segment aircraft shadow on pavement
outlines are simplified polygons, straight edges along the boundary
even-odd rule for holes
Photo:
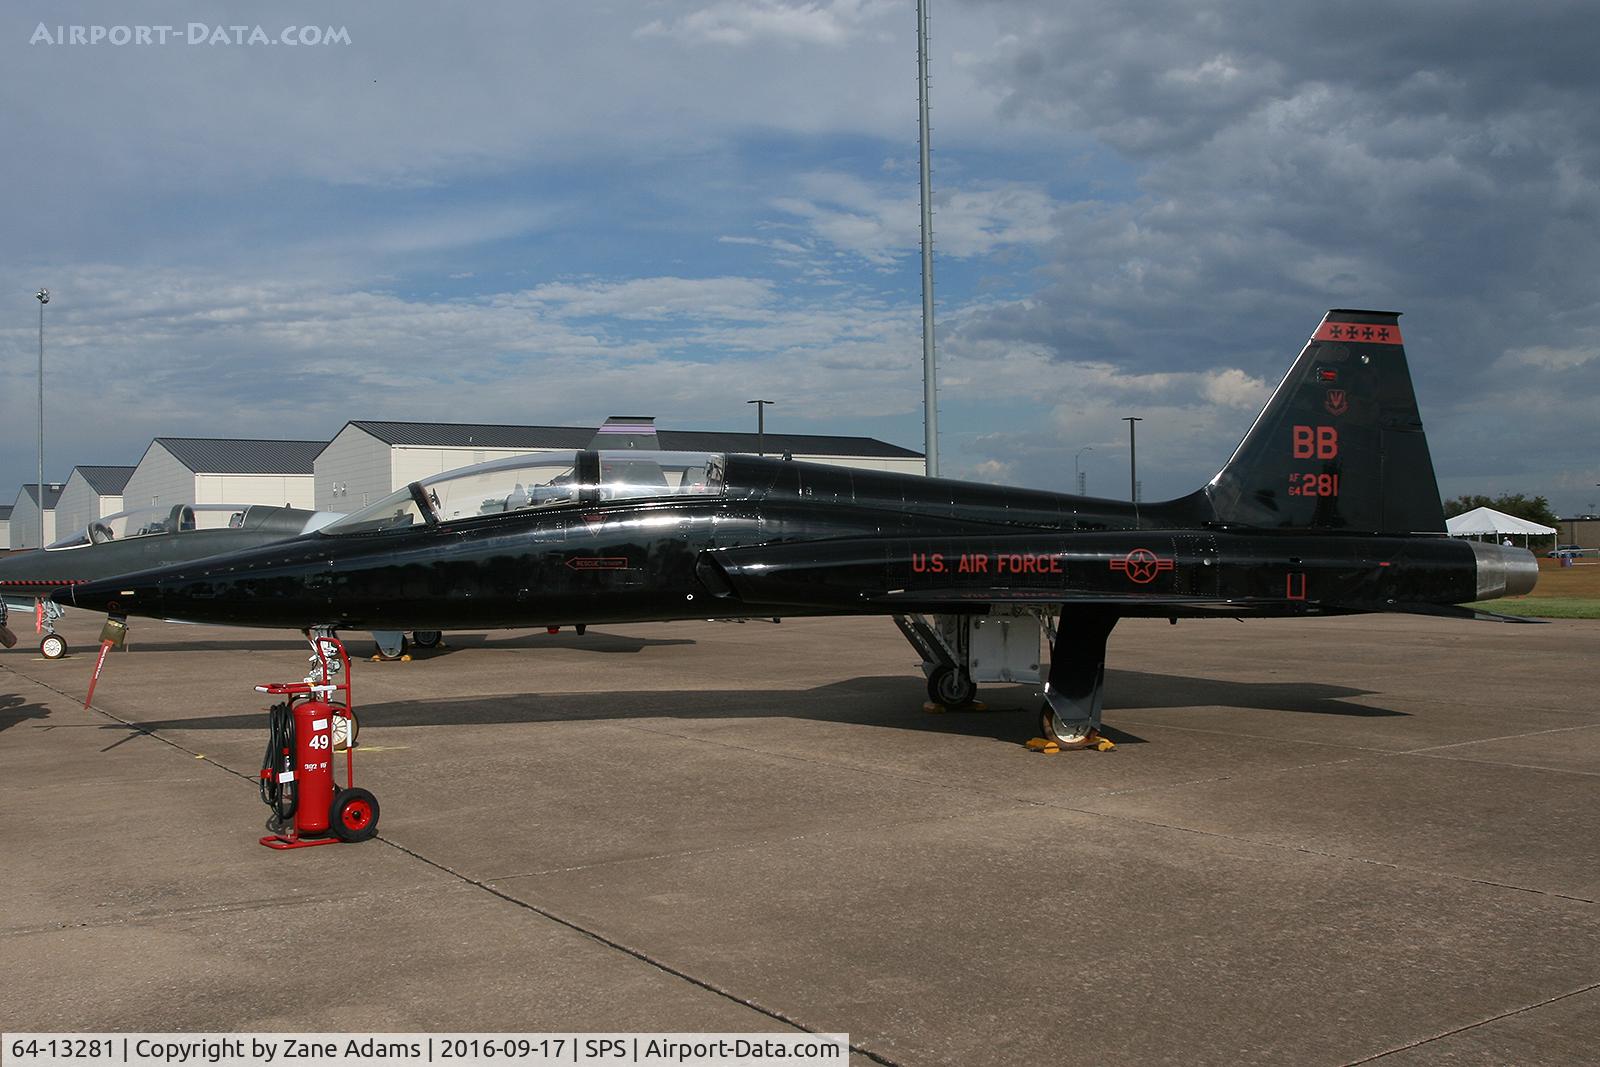
[[[26,703],[21,695],[9,694],[0,694],[0,731],[27,721],[45,718],[51,713],[46,706],[36,703]]]
[[[1374,694],[1372,690],[1320,683],[1292,681],[1247,682],[1136,671],[1107,670],[1107,711],[1147,708],[1183,708],[1220,707],[1359,717],[1401,717],[1408,713],[1347,700]]]
[[[914,675],[860,677],[804,690],[694,690],[525,693],[358,703],[356,711],[365,728],[470,725],[507,725],[544,722],[645,720],[659,717],[698,720],[748,718],[793,718],[1021,741],[1038,733],[1038,690],[1027,685],[992,685],[981,694],[990,711],[931,714],[924,711],[922,685]],[[1344,698],[1366,695],[1372,691],[1317,683],[1252,683],[1118,670],[1108,686],[1117,699],[1108,701],[1106,734],[1119,743],[1144,741],[1116,724],[1116,712],[1153,708],[1238,708],[1350,716],[1399,716],[1405,713],[1344,702]],[[265,715],[255,712],[169,719],[139,719],[138,726],[145,731],[262,729]]]

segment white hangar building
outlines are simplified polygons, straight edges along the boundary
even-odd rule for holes
[[[422,477],[476,463],[523,454],[589,448],[596,437],[596,427],[574,427],[405,422],[351,421],[327,444],[315,462],[315,505],[320,510],[352,512]],[[656,431],[662,450],[772,455],[857,468],[920,474],[925,470],[923,454],[868,437],[708,431],[662,430]]]
[[[20,489],[12,509],[10,532],[12,549],[39,548],[39,496],[37,483],[25,483]],[[56,538],[56,509],[64,486],[60,483],[46,483],[44,497],[44,544],[52,543]]]
[[[123,490],[136,468],[131,466],[80,465],[74,468],[63,488],[56,510],[58,540],[84,528],[92,521],[123,510]]]
[[[11,546],[10,522],[14,504],[0,505],[0,551],[10,550]]]
[[[323,441],[160,437],[153,440],[126,483],[123,493],[125,509],[208,503],[286,505],[310,510],[314,498],[313,461],[328,443]]]

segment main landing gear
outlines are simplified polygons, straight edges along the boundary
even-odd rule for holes
[[[896,624],[922,659],[931,710],[985,710],[977,699],[979,683],[991,681],[1037,683],[1039,676],[1039,638],[1041,626],[1049,626],[1048,613],[1036,608],[993,605],[987,615],[912,615],[895,617]]]
[[[1114,612],[1099,608],[1063,608],[1053,645],[1049,672],[1039,713],[1040,738],[1029,742],[1029,747],[1043,752],[1090,748],[1107,751],[1116,746],[1099,732],[1103,710],[1105,650],[1108,638],[1119,618]]]
[[[442,632],[437,630],[420,630],[411,632],[409,639],[405,633],[398,631],[373,631],[375,647],[374,658],[381,661],[410,661],[410,651],[413,647],[427,650],[439,647],[442,643]]]
[[[1028,748],[1048,753],[1087,748],[1108,751],[1116,746],[1100,733],[1104,685],[1104,662],[1107,640],[1119,617],[1113,610],[1099,607],[1064,607],[1055,623],[1046,610],[992,604],[988,615],[897,616],[894,620],[913,647],[922,655],[930,703],[927,710],[986,710],[977,699],[979,680],[1036,683],[1040,678],[1038,649],[1041,628],[1051,641],[1051,658],[1038,718],[1040,736],[1028,742]]]

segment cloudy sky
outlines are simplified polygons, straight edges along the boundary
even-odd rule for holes
[[[771,430],[865,434],[922,447],[914,3],[910,0],[602,0],[451,5],[394,0],[310,4],[19,0],[0,18],[0,182],[0,414],[0,498],[34,472],[38,306],[31,293],[47,285],[47,479],[63,479],[75,463],[135,463],[153,435],[326,438],[354,418],[594,424],[611,414],[650,413],[670,428],[751,428],[750,397],[773,398]],[[1327,307],[1399,309],[1443,492],[1542,492],[1565,514],[1600,502],[1600,22],[1589,3],[1392,2],[1315,5],[1253,0],[931,0],[942,462],[946,474],[1067,490],[1079,450],[1091,493],[1127,492],[1126,415],[1141,415],[1140,468],[1147,500],[1188,491],[1215,472]],[[73,45],[72,26],[104,27],[110,40]]]

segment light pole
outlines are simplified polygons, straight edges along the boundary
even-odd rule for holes
[[[37,500],[39,512],[39,549],[45,548],[45,492],[43,475],[44,465],[44,307],[49,301],[49,291],[42,287],[35,295],[39,303],[39,352],[38,375],[38,469]]]
[[[1084,446],[1078,450],[1074,457],[1075,483],[1076,491],[1079,496],[1086,496],[1086,478],[1079,468],[1079,459],[1084,452],[1093,450],[1093,446]]]
[[[939,476],[938,444],[937,371],[935,343],[932,215],[927,27],[928,23],[926,0],[917,0],[916,13],[918,24],[919,157],[920,173],[923,356],[924,362],[925,473],[929,477]]]
[[[746,404],[756,404],[758,409],[758,455],[764,456],[764,412],[765,406],[775,404],[773,400],[760,399],[746,400]]]
[[[1139,421],[1143,421],[1141,417],[1123,417],[1122,421],[1129,421],[1130,431],[1130,498],[1136,505],[1138,501],[1136,463],[1136,429],[1135,424]]]

